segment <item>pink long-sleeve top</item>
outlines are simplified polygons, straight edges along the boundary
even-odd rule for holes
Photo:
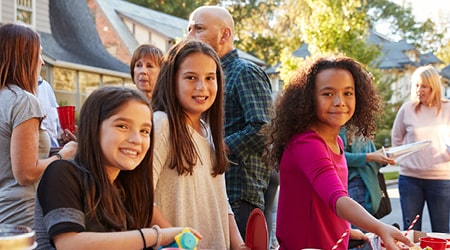
[[[450,101],[442,102],[441,112],[437,113],[437,107],[427,107],[422,105],[418,114],[414,110],[414,106],[412,102],[407,102],[403,104],[398,112],[393,125],[392,134],[392,146],[398,146],[410,143],[426,140],[431,140],[431,145],[408,156],[399,162],[397,162],[400,166],[400,174],[407,176],[423,179],[450,180],[450,154],[445,144],[445,140],[450,137]]]
[[[351,227],[349,223],[336,214],[336,201],[343,196],[348,196],[347,188],[347,177],[348,173],[344,154],[334,154],[322,138],[316,133],[312,131],[306,131],[293,137],[287,146],[280,162],[280,185],[278,206],[276,235],[280,244],[280,249],[295,249],[310,248],[331,249],[344,232]],[[349,237],[348,234],[337,249],[347,249]],[[342,139],[338,138],[339,145],[343,153]]]

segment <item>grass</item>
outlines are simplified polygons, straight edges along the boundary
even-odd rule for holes
[[[384,174],[385,180],[393,180],[398,179],[399,173],[397,172],[387,172],[385,173]]]

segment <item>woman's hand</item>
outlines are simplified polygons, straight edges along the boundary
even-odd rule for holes
[[[72,141],[77,141],[77,137],[69,130],[67,129],[65,129],[60,132],[60,138],[58,139],[58,143],[62,146],[63,146],[69,142]]]
[[[69,159],[73,159],[77,151],[78,143],[74,141],[69,141],[69,142],[65,144],[63,148],[58,152],[62,157],[62,159],[68,160]]]
[[[381,149],[374,152],[368,153],[367,152],[366,158],[366,162],[376,162],[382,165],[394,165],[396,164],[394,159],[387,157],[384,152],[383,149]]]

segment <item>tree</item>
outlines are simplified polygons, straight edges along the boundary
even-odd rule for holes
[[[444,37],[448,30],[448,22],[438,25],[430,19],[428,19],[423,22],[419,22],[412,13],[412,9],[410,5],[402,6],[388,0],[367,0],[367,4],[363,5],[364,11],[371,14],[368,17],[371,28],[376,28],[377,24],[381,23],[388,24],[389,34],[383,34],[391,37],[402,39],[412,44],[422,52],[435,52],[442,48],[445,40]]]
[[[235,43],[236,47],[261,59],[270,65],[276,64],[279,60],[279,54],[283,46],[280,42],[279,36],[273,31],[273,24],[275,19],[274,12],[278,7],[280,3],[276,0],[268,0],[264,1],[256,0],[236,0],[232,1],[227,1],[228,3],[226,7],[233,17],[235,24]]]
[[[437,52],[436,54],[442,61],[445,65],[446,65],[450,64],[450,40],[446,40],[448,41],[444,44],[442,46]]]
[[[389,135],[395,115],[393,107],[388,102],[392,95],[392,91],[390,87],[393,80],[384,78],[382,73],[376,65],[377,59],[381,54],[380,48],[375,45],[368,43],[370,22],[367,13],[359,0],[342,1],[324,0],[303,0],[301,9],[302,13],[298,13],[298,9],[283,5],[282,9],[286,10],[282,26],[294,22],[299,31],[293,31],[292,34],[300,34],[304,43],[308,44],[309,51],[312,55],[331,54],[337,55],[339,54],[348,56],[354,58],[366,66],[368,71],[374,76],[374,81],[382,97],[386,106],[384,117],[390,119],[383,119],[378,121],[378,131],[382,136],[378,139],[383,141]],[[281,77],[287,82],[292,74],[291,70],[295,69],[303,64],[305,60],[294,59],[293,56],[285,51],[282,55],[282,67],[280,70]],[[294,3],[288,1],[287,4]]]

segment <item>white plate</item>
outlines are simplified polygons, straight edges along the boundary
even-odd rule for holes
[[[397,162],[399,162],[409,155],[414,153],[427,147],[432,144],[430,140],[424,140],[426,141],[421,141],[407,144],[399,146],[387,148],[386,151],[386,155],[391,158],[392,158]]]
[[[434,232],[427,233],[427,236],[437,238],[443,239],[450,240],[450,234],[446,233],[439,233],[435,232]]]

